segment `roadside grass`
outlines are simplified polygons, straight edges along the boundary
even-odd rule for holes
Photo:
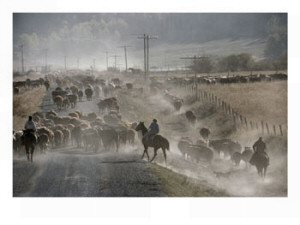
[[[14,130],[18,130],[23,129],[23,127],[29,115],[34,114],[32,113],[36,112],[40,110],[39,104],[40,105],[46,92],[45,88],[43,87],[38,87],[40,88],[35,88],[27,90],[25,88],[21,88],[20,93],[19,95],[13,95],[13,128]]]
[[[225,192],[227,191],[222,190],[218,190],[214,187],[208,184],[204,184],[204,183],[195,179],[176,173],[171,170],[152,163],[148,163],[148,169],[160,180],[162,187],[162,191],[170,197],[227,197],[231,196]]]

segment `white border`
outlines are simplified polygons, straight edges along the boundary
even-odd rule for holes
[[[1,46],[0,97],[1,137],[0,176],[1,180],[0,191],[0,208],[1,220],[6,224],[20,223],[24,224],[54,224],[62,222],[76,224],[95,222],[103,222],[107,224],[127,223],[134,224],[165,224],[176,223],[180,224],[206,222],[212,222],[218,224],[228,223],[231,218],[230,222],[235,224],[288,223],[299,221],[299,195],[300,191],[298,179],[299,175],[299,148],[297,143],[299,126],[299,115],[298,100],[300,83],[299,66],[299,25],[300,17],[298,5],[292,1],[263,1],[259,0],[245,1],[230,0],[198,1],[194,0],[176,1],[160,1],[156,0],[148,1],[117,1],[113,0],[107,1],[87,0],[80,2],[56,0],[40,1],[36,0],[18,1],[17,0],[1,2],[1,11],[0,15],[1,31],[0,42]],[[11,145],[11,135],[8,131],[12,126],[12,97],[11,93],[12,75],[12,12],[288,12],[289,28],[289,42],[289,84],[288,88],[289,108],[288,114],[289,126],[289,175],[288,198],[159,198],[130,199],[126,198],[93,198],[31,199],[12,198],[12,174]]]

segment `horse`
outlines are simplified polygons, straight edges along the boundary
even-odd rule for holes
[[[250,161],[250,165],[251,164],[257,167],[256,168],[259,175],[264,178],[265,178],[268,165],[269,165],[269,158],[266,152],[255,152],[252,157]]]
[[[140,122],[135,129],[137,131],[141,131],[143,136],[142,141],[142,142],[144,146],[144,150],[143,154],[141,158],[143,159],[144,155],[146,154],[148,158],[148,162],[149,160],[148,147],[153,147],[154,149],[154,155],[152,159],[149,161],[151,162],[153,161],[157,154],[157,150],[161,148],[163,152],[165,161],[165,164],[167,159],[166,153],[166,149],[169,150],[169,141],[165,138],[162,136],[157,134],[151,137],[150,136],[148,140],[146,140],[145,135],[148,130],[145,126],[144,123],[145,122]]]
[[[35,147],[35,146],[37,143],[37,138],[33,132],[29,132],[24,135],[24,144],[26,151],[27,160],[30,162],[33,162],[33,155]]]

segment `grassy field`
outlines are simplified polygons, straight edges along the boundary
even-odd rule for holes
[[[257,121],[265,121],[269,122],[273,124],[278,124],[287,125],[287,81],[276,81],[274,82],[243,83],[235,84],[231,84],[223,85],[219,84],[215,85],[201,85],[198,87],[202,90],[207,91],[216,95],[223,100],[230,104],[231,106],[237,113],[246,117],[250,120]]]
[[[38,87],[40,88],[36,88],[27,90],[24,88],[21,89],[19,95],[13,95],[13,128],[14,130],[18,130],[23,129],[25,123],[29,115],[30,115],[40,110],[39,105],[40,105],[45,94],[45,87]]]
[[[161,182],[163,192],[167,194],[170,197],[226,197],[230,196],[223,190],[218,190],[210,185],[202,183],[198,180],[176,173],[168,169],[152,163],[148,163],[148,167],[151,172],[156,175]]]

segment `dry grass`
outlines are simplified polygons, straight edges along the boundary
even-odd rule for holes
[[[162,187],[162,191],[170,197],[226,197],[230,196],[223,190],[218,190],[210,185],[204,183],[192,178],[176,173],[168,169],[152,163],[148,163],[148,167],[151,172],[156,175],[161,182]]]
[[[230,104],[233,109],[239,114],[244,116],[253,121],[264,121],[269,122],[273,124],[278,124],[287,125],[287,81],[277,81],[275,82],[269,82],[247,83],[231,84],[223,85],[219,84],[215,85],[202,85],[198,88],[213,93],[223,100]]]
[[[23,129],[23,127],[27,119],[28,115],[30,115],[37,111],[41,110],[40,109],[39,105],[40,105],[45,94],[45,88],[43,87],[38,87],[40,88],[36,88],[27,90],[24,88],[21,89],[19,95],[13,95],[13,128],[14,130],[18,130]]]
[[[13,77],[13,81],[25,81],[27,79],[36,80],[34,79],[44,78],[44,76],[45,75],[32,73],[28,75],[19,76],[15,76]]]

